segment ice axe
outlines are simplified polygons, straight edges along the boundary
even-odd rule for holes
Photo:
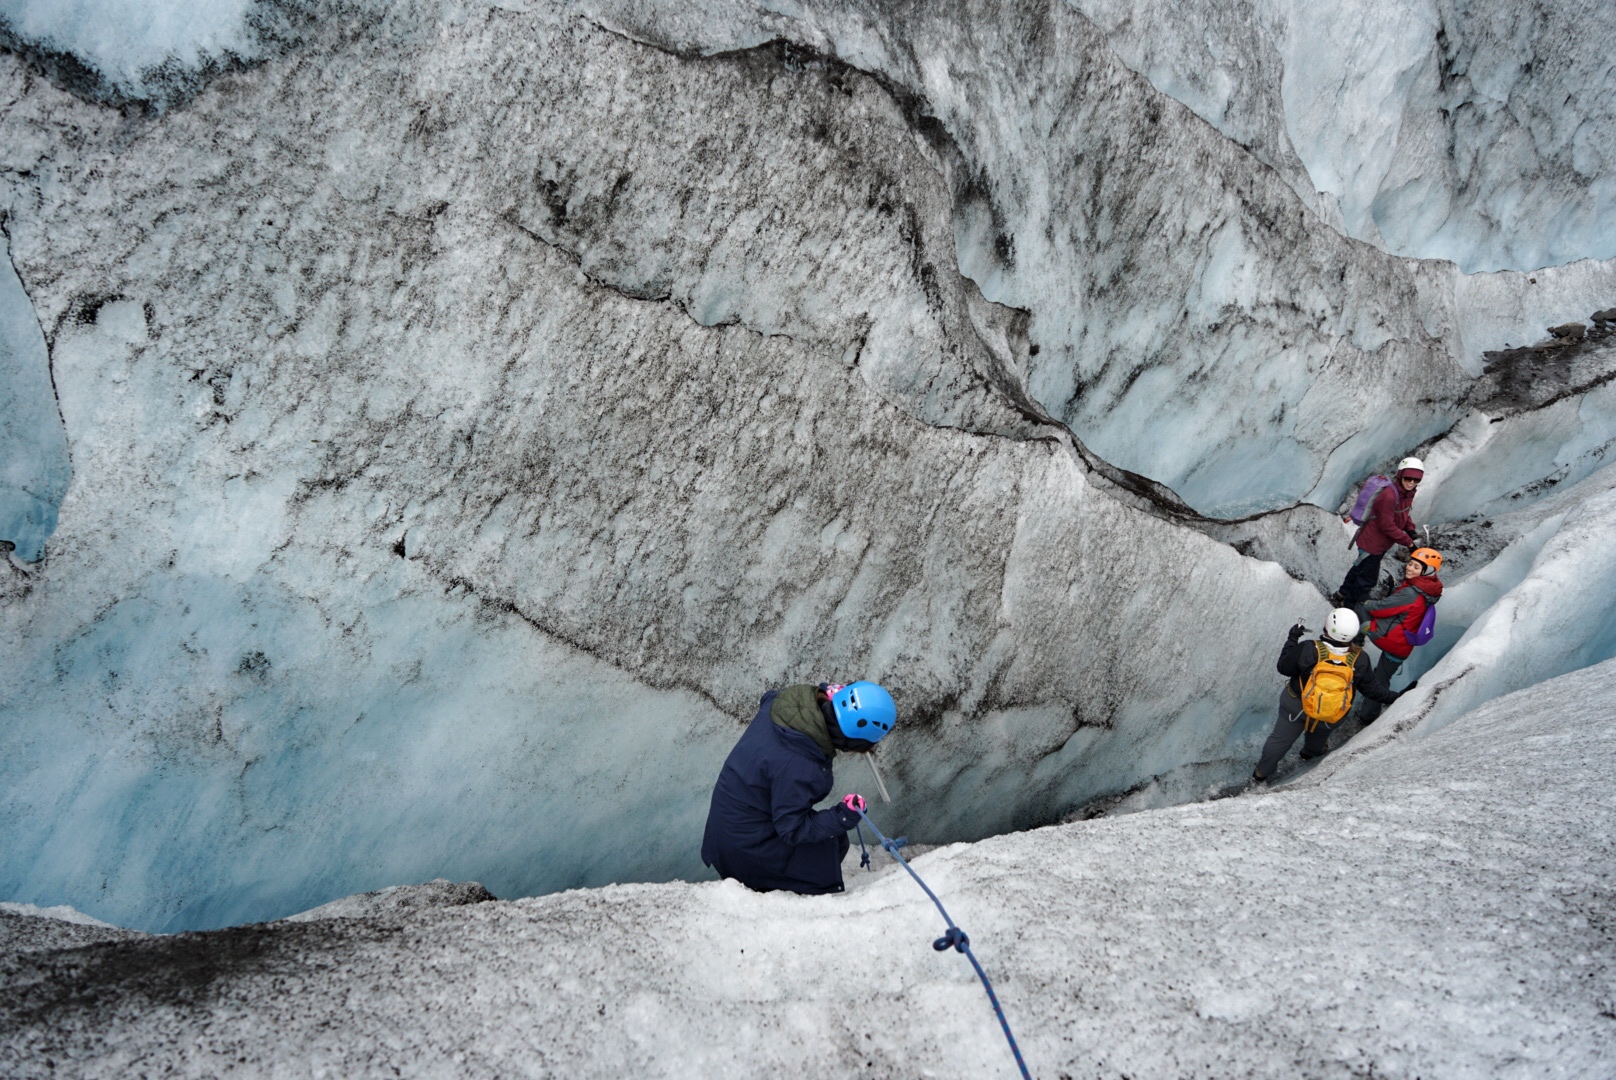
[[[892,801],[875,761],[873,751],[863,754],[869,765],[879,790],[882,801],[890,804]]]

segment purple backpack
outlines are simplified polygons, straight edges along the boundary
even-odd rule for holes
[[[1413,646],[1421,646],[1429,642],[1434,635],[1436,620],[1436,606],[1428,601],[1426,610],[1419,627],[1407,638]]]
[[[1361,526],[1368,514],[1373,501],[1378,494],[1393,483],[1391,478],[1377,474],[1369,477],[1362,486],[1349,514],[1350,521]]]

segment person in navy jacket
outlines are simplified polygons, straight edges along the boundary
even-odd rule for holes
[[[836,893],[845,889],[840,866],[850,844],[846,833],[858,823],[865,800],[853,794],[829,809],[813,809],[832,792],[832,762],[837,752],[869,752],[895,725],[896,709],[890,694],[873,682],[858,682],[847,685],[796,685],[764,694],[756,715],[728,757],[714,788],[701,851],[703,863],[757,891],[785,890],[803,894]]]

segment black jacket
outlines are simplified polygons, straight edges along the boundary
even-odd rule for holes
[[[1276,665],[1278,673],[1289,678],[1287,689],[1294,696],[1300,698],[1301,690],[1318,659],[1317,640],[1288,640],[1282,650]],[[1355,661],[1353,684],[1356,691],[1375,701],[1388,705],[1396,701],[1399,694],[1390,690],[1379,681],[1365,653],[1361,649]]]

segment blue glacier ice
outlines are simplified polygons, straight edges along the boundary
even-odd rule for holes
[[[45,544],[56,528],[58,510],[71,480],[71,465],[65,429],[57,406],[46,345],[32,304],[8,257],[0,261],[0,539],[15,545],[15,558],[32,563],[43,557]]]

